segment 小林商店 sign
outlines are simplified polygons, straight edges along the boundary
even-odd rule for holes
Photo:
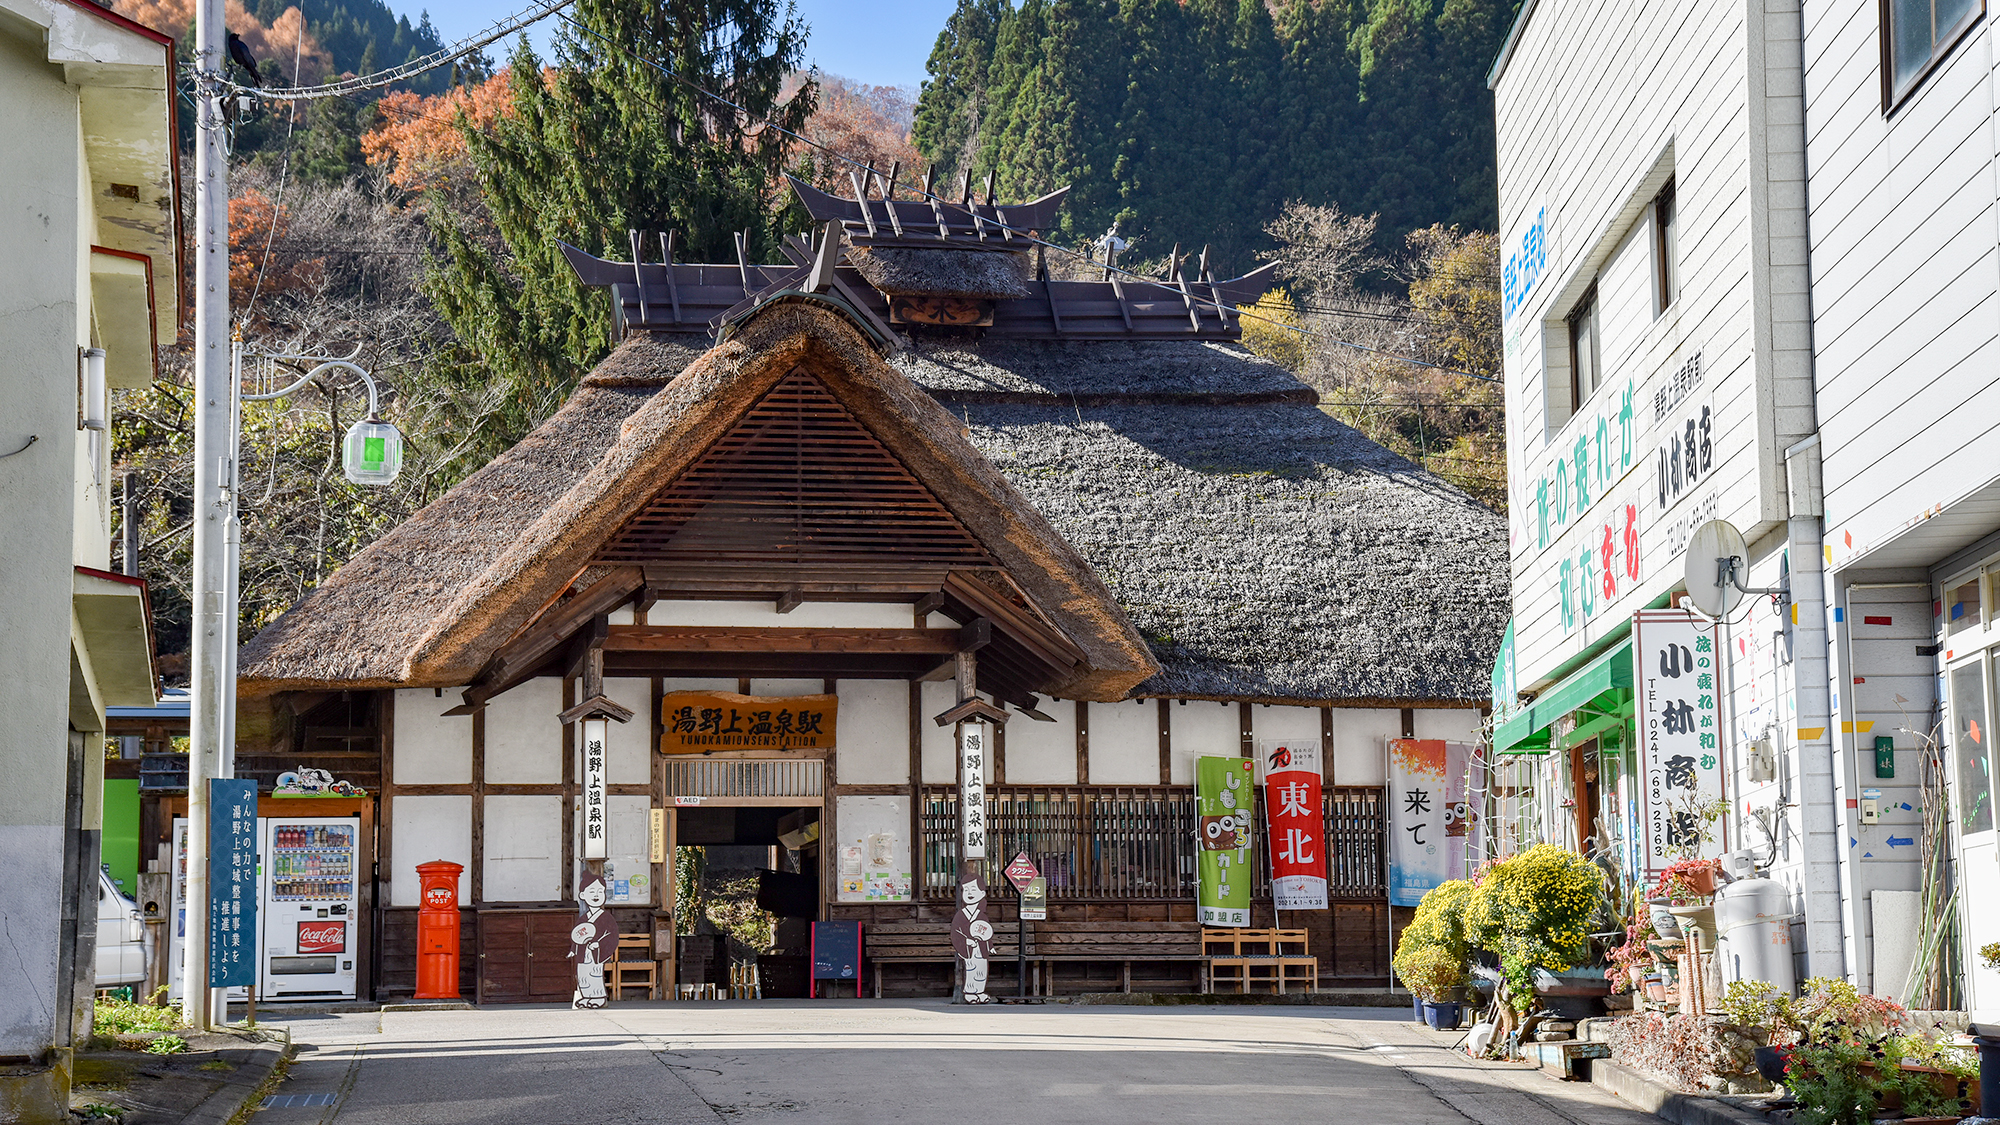
[[[1720,671],[1714,624],[1679,610],[1642,611],[1634,616],[1633,651],[1645,810],[1642,828],[1646,871],[1656,873],[1681,858],[1712,857],[1727,852],[1726,819],[1710,815],[1725,791],[1718,704]]]
[[[831,694],[791,697],[761,697],[722,692],[673,692],[663,695],[660,752],[667,754],[694,754],[722,750],[774,750],[831,749],[834,745],[838,700]]]

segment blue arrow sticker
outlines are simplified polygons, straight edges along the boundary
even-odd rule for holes
[[[1858,840],[1850,836],[1850,848],[1858,846]]]
[[[1890,836],[1887,841],[1888,845],[1893,848],[1903,846],[1914,846],[1914,838]]]
[[[1869,853],[1864,853],[1862,858],[1873,858],[1872,852],[1867,852]]]

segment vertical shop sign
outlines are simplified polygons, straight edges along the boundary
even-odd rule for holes
[[[257,853],[257,788],[254,779],[210,779],[210,919],[209,986],[218,988],[254,986],[256,977]]]
[[[1468,768],[1476,748],[1468,744],[1440,740],[1390,739],[1388,745],[1388,764],[1391,836],[1390,853],[1390,901],[1393,905],[1416,906],[1425,893],[1444,881],[1464,876],[1467,846],[1478,814],[1466,798]]]
[[[1641,611],[1634,618],[1634,652],[1645,810],[1642,825],[1644,867],[1653,874],[1679,859],[1715,857],[1727,852],[1726,825],[1709,814],[1724,796],[1724,771],[1720,751],[1718,697],[1719,653],[1713,624],[1684,611]]]
[[[1240,927],[1250,925],[1251,884],[1254,878],[1251,851],[1251,831],[1254,812],[1254,760],[1235,756],[1200,756],[1196,758],[1198,893],[1200,920],[1204,925]]]
[[[608,721],[600,717],[586,718],[582,723],[584,760],[583,803],[584,809],[583,834],[585,859],[604,859],[608,857],[606,751]]]
[[[1328,889],[1324,820],[1322,814],[1322,748],[1317,740],[1261,740],[1258,748],[1265,769],[1265,804],[1274,908],[1280,910],[1326,910]]]
[[[962,858],[969,860],[983,859],[986,855],[987,831],[985,797],[985,777],[987,729],[985,724],[969,722],[958,725],[961,775],[960,807],[962,821],[961,830]]]

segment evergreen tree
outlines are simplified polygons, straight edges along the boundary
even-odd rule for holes
[[[503,447],[554,409],[611,344],[601,296],[582,287],[560,255],[557,239],[609,257],[629,255],[628,229],[678,230],[689,261],[734,261],[734,234],[748,230],[751,260],[774,259],[780,238],[784,138],[762,118],[796,131],[813,109],[812,84],[781,103],[781,83],[799,64],[806,28],[773,0],[578,0],[575,21],[557,40],[561,68],[548,72],[524,41],[511,63],[512,112],[483,132],[461,123],[491,227],[476,225],[452,208],[433,208],[433,226],[441,251],[425,282],[442,315],[455,332],[470,371],[476,356],[486,379],[503,389],[508,402],[486,451]],[[748,111],[741,114],[705,91],[728,98]]]
[[[935,162],[941,178],[955,177],[986,115],[984,97],[1000,23],[1009,11],[1007,0],[961,0],[939,36],[928,62],[929,79],[923,85],[912,134],[919,149]]]

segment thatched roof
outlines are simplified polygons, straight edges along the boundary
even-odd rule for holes
[[[1084,653],[1086,665],[1058,689],[1083,698],[1119,698],[1157,669],[1145,644],[1090,566],[967,440],[958,420],[878,356],[851,323],[820,305],[774,303],[691,364],[684,345],[634,336],[588,377],[571,403],[514,449],[371,546],[244,648],[238,667],[249,691],[341,686],[451,686],[471,681],[494,653],[582,573],[595,553],[662,485],[675,479],[779,380],[797,367],[809,370],[957,516],[1022,589],[1034,607]],[[368,636],[358,650],[340,654],[356,630]]]
[[[1274,701],[1409,704],[1482,699],[1510,604],[1504,518],[1324,414],[1285,371],[1224,344],[1075,344],[943,348],[903,354],[895,360],[967,423],[976,444],[1098,570],[1149,642],[1163,669],[1134,694]]]
[[[1312,392],[1283,370],[1230,345],[1195,342],[925,342],[882,361],[835,315],[800,305],[761,312],[734,339],[704,355],[688,339],[635,334],[585,379],[572,401],[528,438],[370,547],[245,647],[239,662],[247,693],[304,687],[456,686],[566,583],[635,505],[702,450],[694,436],[747,405],[782,372],[806,361],[1003,562],[1042,613],[1087,651],[1092,673],[1059,693],[1083,699],[1135,694],[1294,702],[1396,705],[1481,700],[1508,609],[1504,519],[1322,413]]]
[[[1023,298],[1029,296],[1030,259],[1026,253],[1002,250],[972,251],[957,249],[887,248],[855,247],[848,252],[847,259],[870,285],[884,294],[989,299]]]

